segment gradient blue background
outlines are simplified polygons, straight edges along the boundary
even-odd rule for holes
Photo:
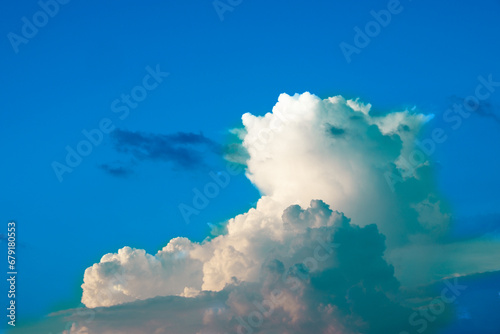
[[[231,184],[188,224],[182,218],[177,205],[192,202],[192,188],[201,187],[209,180],[208,171],[222,170],[225,164],[221,157],[211,158],[209,167],[186,171],[174,169],[167,163],[141,162],[135,169],[135,173],[125,178],[112,177],[97,166],[124,158],[113,149],[108,136],[61,184],[50,166],[53,161],[64,162],[66,145],[74,146],[83,139],[82,130],[96,128],[100,120],[107,117],[121,129],[160,134],[183,132],[201,133],[222,145],[227,141],[227,130],[239,125],[241,114],[248,112],[260,115],[271,110],[280,93],[294,94],[308,91],[323,98],[339,94],[371,103],[375,112],[415,107],[423,113],[436,115],[429,128],[444,127],[449,137],[445,143],[438,145],[433,157],[440,165],[437,181],[453,207],[457,221],[470,221],[479,216],[498,217],[500,206],[499,112],[500,88],[488,100],[488,115],[472,114],[457,131],[441,120],[454,96],[462,98],[473,94],[480,76],[492,75],[495,81],[500,81],[500,49],[499,0],[459,1],[401,0],[402,10],[348,65],[339,47],[340,42],[353,43],[355,25],[362,27],[371,20],[370,11],[385,9],[388,1],[278,1],[245,0],[220,20],[211,1],[73,1],[61,6],[58,12],[16,55],[6,35],[10,32],[20,34],[23,16],[30,17],[41,8],[36,1],[6,2],[0,14],[0,62],[2,70],[0,109],[0,153],[2,157],[0,233],[6,233],[7,222],[13,218],[18,224],[18,321],[36,320],[50,312],[79,304],[84,269],[98,261],[102,255],[128,245],[154,253],[174,237],[183,235],[199,242],[210,232],[207,223],[216,223],[248,210],[260,196],[242,174],[232,179]],[[157,65],[171,75],[122,121],[110,109],[111,102],[142,82],[147,67]]]

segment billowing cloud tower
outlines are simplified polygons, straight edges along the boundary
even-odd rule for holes
[[[240,139],[240,156],[228,156],[230,160],[244,161],[247,177],[260,191],[262,196],[254,208],[227,221],[224,233],[199,243],[183,238],[174,238],[154,256],[142,250],[125,247],[114,254],[105,254],[99,263],[85,270],[82,301],[88,308],[107,307],[102,318],[87,324],[75,323],[71,332],[84,329],[91,333],[110,333],[117,328],[126,333],[230,333],[361,333],[399,333],[409,326],[408,318],[419,296],[402,289],[400,283],[426,283],[455,273],[453,266],[435,275],[432,264],[419,261],[419,268],[409,265],[418,255],[404,260],[408,249],[436,247],[446,233],[450,217],[434,185],[431,164],[416,144],[417,134],[430,117],[408,111],[371,114],[371,106],[337,96],[323,100],[308,93],[291,96],[282,94],[271,112],[263,116],[242,115],[243,128],[235,130]],[[132,315],[135,308],[149,310],[139,319]],[[128,319],[119,324],[107,321],[118,316]]]

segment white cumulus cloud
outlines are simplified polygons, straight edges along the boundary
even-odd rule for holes
[[[116,253],[104,255],[100,262],[85,270],[82,301],[88,307],[110,307],[101,320],[86,325],[91,333],[111,333],[114,328],[128,328],[124,333],[134,333],[146,328],[152,333],[220,333],[250,326],[255,332],[310,333],[314,327],[317,333],[379,333],[406,327],[409,307],[400,291],[400,281],[412,276],[411,271],[419,270],[418,285],[453,274],[456,267],[434,273],[431,265],[412,253],[411,260],[419,266],[414,268],[405,262],[405,254],[414,249],[436,249],[447,230],[450,216],[435,187],[431,165],[425,157],[415,158],[415,141],[421,129],[431,117],[405,110],[372,115],[370,105],[338,96],[324,99],[305,93],[292,96],[282,94],[271,112],[262,116],[242,115],[243,128],[235,131],[240,137],[239,160],[245,163],[247,177],[263,194],[256,207],[227,221],[225,233],[199,243],[183,238],[174,238],[154,256],[142,250],[124,247]],[[183,315],[175,312],[163,318],[157,309],[140,321],[132,316],[136,324],[109,322],[108,317],[125,316],[135,307],[175,309],[175,305],[191,310]],[[273,312],[258,325],[250,323],[256,300],[267,301]]]

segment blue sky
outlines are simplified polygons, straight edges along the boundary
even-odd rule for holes
[[[430,157],[437,163],[436,182],[458,222],[454,229],[474,234],[474,228],[462,225],[483,215],[491,218],[490,227],[478,227],[498,231],[499,192],[500,87],[481,103],[481,112],[474,112],[455,130],[442,116],[452,104],[474,94],[481,77],[500,81],[499,2],[482,0],[473,3],[462,1],[401,0],[399,13],[347,63],[339,45],[343,42],[354,45],[355,27],[364,28],[373,18],[369,11],[387,9],[388,1],[242,1],[220,17],[211,1],[68,2],[26,43],[12,47],[8,33],[22,34],[23,17],[30,19],[41,9],[36,0],[5,4],[0,19],[2,74],[1,124],[2,186],[1,198],[4,233],[9,219],[18,223],[18,322],[38,320],[51,312],[80,305],[83,271],[105,255],[127,245],[153,254],[179,235],[201,242],[210,232],[209,226],[248,211],[260,197],[259,191],[241,172],[206,207],[186,221],[179,210],[179,204],[192,202],[194,189],[203,187],[210,179],[209,173],[223,171],[226,165],[221,153],[231,140],[229,129],[241,126],[241,114],[263,115],[271,110],[281,93],[291,94],[309,92],[323,98],[338,95],[371,103],[374,114],[413,108],[433,117],[421,137],[431,136],[431,129],[441,126],[449,137]],[[67,145],[74,149],[85,137],[81,131],[96,129],[104,118],[130,137],[120,139],[114,134],[104,134],[102,139],[72,172],[63,174],[61,183],[52,167],[54,161],[65,163]],[[123,119],[111,107],[112,102],[131,92],[150,72],[147,68],[170,73]],[[154,149],[185,142],[174,134],[189,133],[204,144],[185,144],[186,150],[157,156]],[[134,154],[133,133],[152,138],[146,154]],[[180,158],[194,155],[200,159],[182,165]]]

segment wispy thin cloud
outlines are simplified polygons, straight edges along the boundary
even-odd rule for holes
[[[134,173],[133,169],[127,166],[116,166],[109,164],[102,164],[98,166],[98,167],[107,173],[113,176],[120,177],[127,177]]]
[[[205,167],[207,158],[211,155],[221,155],[222,149],[220,145],[202,134],[179,132],[171,134],[156,134],[118,129],[113,132],[111,136],[115,150],[120,153],[127,155],[139,162],[144,161],[165,162],[170,164],[173,169],[194,170]],[[123,177],[130,175],[133,171],[131,164],[127,165],[122,163],[117,166],[105,163],[98,166],[111,175]]]
[[[500,124],[500,115],[498,112],[498,108],[493,105],[487,101],[482,101],[477,105],[466,104],[468,103],[463,97],[454,96],[450,99],[455,103],[466,106],[469,105],[470,109],[472,109],[474,113],[481,117],[490,118],[496,122]]]

